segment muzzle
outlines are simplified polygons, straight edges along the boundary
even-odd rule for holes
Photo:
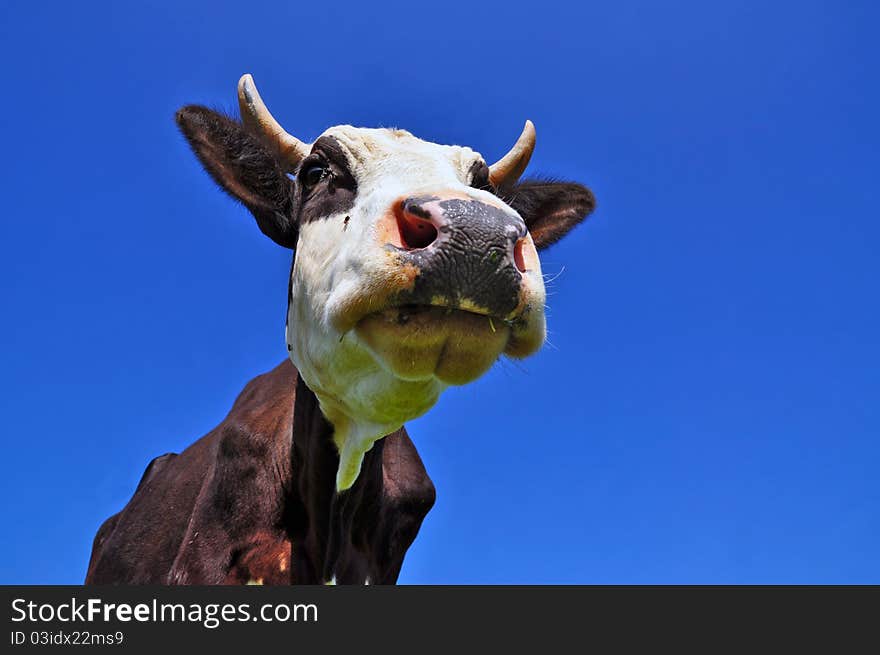
[[[520,306],[525,273],[537,262],[537,255],[521,218],[507,209],[457,193],[405,197],[395,203],[392,214],[397,228],[385,231],[388,241],[384,247],[395,252],[401,265],[414,267],[417,272],[412,289],[399,293],[395,304],[437,305],[476,312],[505,319],[513,315]]]

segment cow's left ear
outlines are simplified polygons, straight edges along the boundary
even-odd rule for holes
[[[525,180],[503,190],[502,195],[509,205],[519,213],[524,220],[537,249],[543,249],[555,243],[589,215],[595,207],[595,198],[589,189],[577,183],[563,182],[548,180]]]

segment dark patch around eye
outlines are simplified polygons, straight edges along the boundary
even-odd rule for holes
[[[323,165],[326,169],[325,175],[316,183],[310,186],[304,184],[302,179],[298,180],[296,194],[298,220],[300,225],[337,215],[350,210],[354,203],[357,192],[357,183],[350,169],[347,155],[334,137],[320,137],[313,146],[312,152],[302,165],[304,174],[310,174],[310,168]]]
[[[470,168],[468,174],[471,187],[487,191],[494,193],[495,191],[490,182],[489,177],[489,168],[484,161],[478,160],[473,163]]]

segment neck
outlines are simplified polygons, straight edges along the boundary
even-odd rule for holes
[[[335,580],[341,583],[393,583],[396,579],[405,554],[434,500],[434,488],[414,447],[403,428],[380,438],[362,454],[363,463],[352,485],[343,491],[337,491],[336,477],[340,467],[340,445],[344,458],[347,439],[342,439],[322,411],[317,397],[298,373],[296,380],[294,407],[288,516],[293,548],[293,573],[297,582],[318,583]]]
[[[337,491],[347,490],[356,482],[365,455],[376,441],[400,429],[406,422],[428,412],[447,385],[435,377],[410,381],[400,378],[384,368],[354,330],[344,333],[338,332],[329,321],[321,318],[327,310],[314,305],[314,294],[300,294],[289,299],[286,339],[290,358],[319,404],[321,413],[330,424],[339,455],[339,465],[334,474]],[[295,263],[291,281],[293,286],[305,286],[304,282],[295,280],[298,268]],[[297,329],[298,325],[306,325],[307,329]]]
[[[297,367],[303,382],[318,407],[315,411],[321,414],[336,446],[338,457],[334,475],[336,492],[340,492],[350,489],[358,479],[366,455],[378,441],[402,428],[405,422],[423,414],[433,406],[445,385],[435,379],[412,381],[399,379],[383,369],[351,338],[342,343],[346,348],[327,356],[335,362],[327,367],[315,366],[310,359],[304,358]]]

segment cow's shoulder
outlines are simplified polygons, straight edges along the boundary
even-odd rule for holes
[[[136,488],[136,492],[139,490],[164,468],[165,465],[177,456],[177,453],[166,453],[151,460],[144,471]]]
[[[248,540],[249,526],[279,512],[281,497],[280,479],[289,473],[277,464],[284,461],[284,452],[273,450],[272,441],[278,442],[277,430],[290,430],[296,369],[287,360],[272,370],[251,380],[237,397],[229,413],[219,425],[178,454],[169,453],[153,459],[144,472],[132,497],[123,509],[104,523],[96,535],[86,582],[159,583],[171,581],[170,574],[177,564],[187,560],[186,553],[197,552],[215,564],[226,561],[235,543]],[[176,581],[195,581],[201,576],[191,576],[188,571]],[[217,531],[213,525],[219,518],[221,530]],[[237,499],[234,492],[237,485],[242,493]]]
[[[210,502],[234,524],[266,519],[268,514],[274,515],[281,511],[282,496],[288,487],[290,479],[291,441],[297,369],[287,360],[271,371],[255,378],[240,393],[228,415],[216,430],[217,443],[213,463],[213,476],[209,490]]]
[[[209,467],[204,471],[202,488],[195,502],[168,578],[171,583],[221,583],[227,580],[243,557],[253,551],[270,551],[273,559],[286,547],[283,534],[274,528],[283,524],[285,496],[290,484],[291,440],[296,369],[286,360],[270,371],[251,380],[237,397],[229,413],[211,434],[211,454]],[[252,559],[245,568],[251,570]]]

